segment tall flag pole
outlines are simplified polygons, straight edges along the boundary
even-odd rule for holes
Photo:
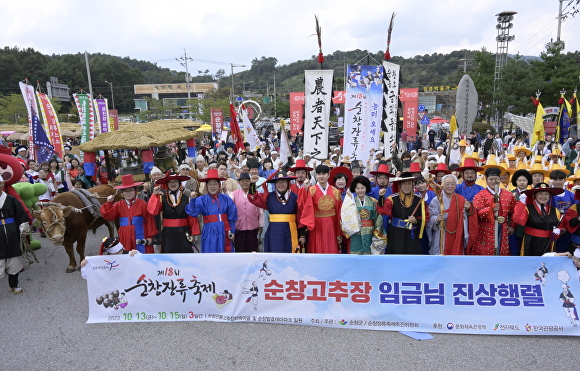
[[[570,126],[571,122],[570,117],[571,108],[569,103],[564,96],[566,92],[563,89],[561,92],[561,96],[558,102],[560,106],[558,116],[556,136],[555,141],[562,144],[568,139],[570,130]]]
[[[574,91],[573,96],[569,103],[570,103],[571,109],[571,118],[570,123],[571,127],[575,127],[576,131],[578,131],[578,124],[580,121],[580,104],[577,97],[577,88],[575,88]]]
[[[49,161],[54,151],[54,147],[50,142],[43,128],[38,115],[38,107],[34,90],[32,86],[28,84],[28,79],[25,84],[21,82],[19,83],[28,112],[29,130],[29,148],[32,148],[29,154],[29,158],[33,158],[38,162]]]
[[[541,92],[537,90],[536,97],[531,97],[532,102],[536,107],[536,113],[534,121],[534,125],[531,139],[530,143],[530,147],[533,148],[537,141],[543,141],[545,132],[543,120],[543,115],[545,115],[545,111],[542,106],[539,99]]]
[[[388,30],[387,43],[386,51],[385,52],[384,57],[383,59],[387,61],[391,59],[390,50],[390,45],[392,32],[394,24],[394,19],[396,15],[393,11],[389,26]]]
[[[318,42],[319,50],[318,58],[317,59],[320,64],[320,68],[322,71],[323,67],[323,63],[325,60],[322,51],[321,32],[321,28],[319,22],[318,16],[316,15],[315,14],[316,32]]]
[[[50,100],[48,96],[44,93],[38,90],[37,89],[36,94],[38,99],[40,110],[44,123],[44,127],[51,143],[54,147],[54,151],[60,159],[64,153],[60,126],[59,122],[58,117]]]
[[[244,144],[239,126],[237,119],[236,111],[233,104],[230,102],[230,133],[234,142],[234,149],[236,153],[242,148],[244,148]]]

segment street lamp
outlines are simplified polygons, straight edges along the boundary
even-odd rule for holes
[[[247,67],[244,65],[242,65],[230,63],[231,67],[231,101],[232,105],[234,102],[234,75],[233,68],[235,67],[240,68]]]
[[[105,83],[108,83],[110,86],[111,93],[112,107],[113,111],[115,108],[115,106],[114,99],[112,82],[107,82],[109,81],[105,80]]]
[[[243,89],[242,93],[244,94],[246,90],[245,88],[246,84],[252,83],[255,81],[251,80],[253,81],[243,82]]]

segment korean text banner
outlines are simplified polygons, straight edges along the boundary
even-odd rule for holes
[[[34,158],[34,141],[32,120],[33,116],[38,114],[37,103],[35,97],[34,88],[30,85],[19,82],[20,89],[24,99],[28,114],[28,124],[29,128],[28,135],[28,142],[29,158]]]
[[[294,136],[301,132],[304,121],[304,92],[290,92],[290,132],[292,136]]]
[[[88,323],[162,321],[180,321],[263,322],[281,324],[296,324],[340,328],[386,330],[398,331],[403,330],[455,333],[529,335],[580,335],[574,297],[580,297],[580,286],[577,273],[571,259],[563,257],[473,257],[451,256],[357,256],[310,254],[255,254],[175,254],[95,256],[89,258],[83,273],[87,276],[89,311]]]
[[[328,153],[328,141],[329,125],[332,91],[333,70],[305,70],[305,104],[304,108],[305,112],[304,129],[304,153],[310,153],[311,157],[320,161],[326,160]]]
[[[347,65],[347,71],[348,81],[347,83],[345,104],[344,153],[352,159],[362,160],[362,164],[366,164],[370,156],[370,150],[375,150],[379,148],[379,136],[381,127],[383,92],[383,68],[379,66],[353,65]]]
[[[48,137],[51,143],[54,147],[54,151],[57,153],[58,157],[62,157],[63,153],[63,146],[61,133],[59,120],[57,115],[51,102],[46,94],[40,92],[36,92],[36,94],[40,103],[40,108],[45,125],[48,129]]]
[[[100,124],[100,133],[110,132],[110,122],[108,112],[108,103],[107,99],[95,99],[98,114],[97,117]]]
[[[400,98],[399,98],[403,105],[403,130],[407,132],[409,140],[415,140],[417,135],[418,115],[418,88],[409,88],[405,89],[400,89]]]
[[[397,115],[399,91],[400,66],[383,60],[384,75],[383,92],[383,112],[384,136],[383,143],[384,141],[385,158],[392,158],[392,149],[391,144],[397,142],[397,125],[398,119]]]
[[[222,108],[211,108],[210,110],[211,124],[212,128],[212,132],[216,134],[221,135],[223,128],[224,117]]]

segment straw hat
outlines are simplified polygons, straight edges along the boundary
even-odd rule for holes
[[[513,153],[517,155],[518,153],[523,151],[524,152],[526,153],[526,157],[531,155],[532,153],[532,151],[530,149],[523,145],[519,146],[515,146],[513,149]]]
[[[567,177],[570,173],[570,171],[560,164],[558,163],[554,163],[551,168],[548,172],[548,177],[550,172],[555,170],[559,170],[563,171],[566,175]]]
[[[494,154],[490,154],[488,157],[488,159],[486,165],[483,165],[482,168],[486,170],[490,168],[496,168],[500,170],[502,176],[506,171],[506,169],[502,166],[500,166],[497,162],[496,157]]]
[[[548,177],[550,172],[551,171],[544,170],[542,163],[534,163],[530,169],[528,170],[530,174],[539,173],[541,173],[544,177]]]
[[[580,180],[580,168],[579,168],[575,171],[574,175],[571,176],[566,179],[567,181],[572,183],[577,180]]]

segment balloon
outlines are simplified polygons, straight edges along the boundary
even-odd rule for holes
[[[24,201],[30,198],[34,195],[34,189],[32,184],[28,183],[22,183],[22,186],[20,186],[20,195],[23,201]],[[43,186],[46,188],[46,186],[42,185]]]
[[[29,199],[23,200],[24,202],[24,203],[28,209],[32,209],[33,205],[32,201]]]
[[[33,185],[34,191],[34,196],[39,196],[47,192],[47,187],[45,184],[39,183],[37,183]]]
[[[41,242],[37,240],[31,239],[29,246],[30,246],[30,249],[35,250],[40,248],[41,246]]]

